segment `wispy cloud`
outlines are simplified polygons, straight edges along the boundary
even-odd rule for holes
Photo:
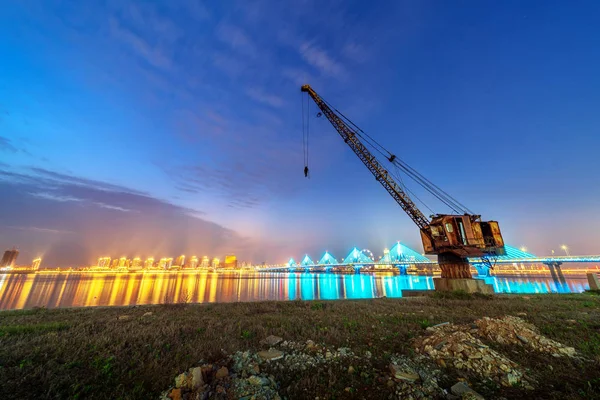
[[[53,234],[73,234],[76,232],[72,231],[65,230],[46,228],[32,226],[28,227],[16,226],[9,226],[6,228],[28,231]]]
[[[326,51],[309,42],[304,42],[300,47],[300,53],[307,63],[315,67],[325,74],[336,77],[341,78],[345,76],[346,72],[343,66],[332,58]]]
[[[358,63],[362,63],[366,61],[368,57],[367,50],[365,47],[355,42],[348,42],[342,49],[342,54],[347,58]]]
[[[9,152],[14,153],[18,152],[18,150],[12,143],[10,139],[3,137],[0,136],[0,151],[5,151]]]
[[[282,107],[285,103],[283,99],[277,96],[272,94],[266,93],[261,89],[256,87],[251,87],[246,90],[246,94],[251,98],[264,104],[266,104],[277,108]]]
[[[226,23],[221,23],[217,29],[217,37],[223,42],[230,46],[234,50],[248,56],[254,57],[258,54],[257,48],[252,39],[239,27]]]
[[[147,62],[152,65],[158,68],[168,69],[172,67],[172,59],[167,55],[163,49],[151,46],[146,40],[124,27],[114,17],[109,20],[110,33],[113,37],[129,46],[130,48]]]

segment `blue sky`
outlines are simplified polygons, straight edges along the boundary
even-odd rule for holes
[[[566,242],[574,253],[598,253],[600,214],[598,166],[600,83],[600,31],[597,27],[600,5],[596,2],[543,2],[339,1],[235,1],[209,2],[183,0],[171,2],[84,1],[6,1],[0,11],[0,181],[4,195],[0,200],[0,246],[19,246],[25,259],[41,253],[52,263],[86,263],[103,253],[136,255],[237,253],[243,259],[279,261],[308,252],[315,259],[326,249],[340,256],[356,246],[377,252],[398,240],[420,249],[418,231],[324,120],[311,116],[310,153],[311,180],[303,179],[300,84],[308,83],[385,146],[485,218],[500,220],[507,242],[542,255]],[[448,211],[422,195],[435,212]]]

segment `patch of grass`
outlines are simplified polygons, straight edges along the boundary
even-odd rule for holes
[[[494,296],[481,293],[469,293],[463,290],[454,290],[456,291],[440,292],[432,292],[431,296],[436,299],[461,300],[473,300],[477,299],[482,300],[490,300],[494,298]]]
[[[60,322],[50,322],[52,323],[47,323],[27,325],[14,325],[0,326],[0,336],[15,335],[19,335],[35,333],[58,331],[64,330],[69,328],[69,324]]]
[[[586,301],[599,306],[598,298],[587,294],[573,295],[531,295],[525,300],[522,296],[498,295],[492,299],[459,293],[438,295],[434,298],[355,300],[334,301],[238,303],[201,305],[189,304],[184,307],[152,306],[0,312],[0,398],[144,399],[156,398],[171,385],[176,374],[198,364],[199,360],[212,363],[223,358],[223,351],[228,354],[245,350],[264,350],[259,340],[271,335],[281,336],[285,340],[304,342],[309,339],[332,348],[349,347],[358,356],[370,351],[373,358],[352,360],[356,372],[349,374],[346,366],[327,365],[308,369],[292,376],[284,376],[277,368],[270,371],[281,384],[280,394],[290,399],[338,398],[387,398],[391,394],[371,367],[387,372],[390,354],[414,355],[411,338],[424,334],[423,329],[441,322],[467,324],[482,316],[497,317],[525,312],[525,319],[536,326],[548,337],[574,347],[587,359],[600,361],[600,312],[592,306],[582,306]],[[586,364],[512,347],[506,354],[527,369],[541,383],[533,394],[521,388],[481,387],[486,398],[600,398],[600,370],[598,362]],[[464,376],[452,375],[452,381],[443,384],[446,389]],[[132,315],[128,321],[118,321],[118,315]],[[151,319],[141,316],[148,311],[154,312]],[[577,324],[564,322],[571,319],[577,320]],[[344,391],[348,386],[357,392]]]
[[[425,329],[433,325],[428,319],[424,319],[419,321],[419,324],[422,329]]]
[[[248,330],[242,330],[241,333],[241,338],[245,339],[246,340],[252,339],[254,336],[253,332],[252,332]]]

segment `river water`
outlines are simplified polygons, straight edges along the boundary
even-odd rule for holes
[[[315,300],[358,299],[384,297],[402,297],[402,290],[433,290],[433,277],[412,275],[346,275],[323,273],[260,273],[243,271],[226,273],[196,272],[150,273],[76,273],[0,274],[0,309],[19,309],[37,307],[123,306],[127,305],[190,302],[200,303],[275,300]],[[497,293],[576,293],[587,290],[589,286],[585,277],[569,277],[563,282],[544,276],[498,276],[484,279],[492,285]]]

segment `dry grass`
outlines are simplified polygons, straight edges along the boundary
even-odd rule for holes
[[[295,341],[313,340],[334,347],[350,347],[356,354],[373,353],[372,367],[385,369],[391,353],[412,354],[411,339],[431,325],[444,322],[467,323],[483,316],[491,317],[527,313],[523,318],[539,327],[544,335],[576,348],[592,362],[559,359],[526,352],[522,349],[506,349],[514,360],[522,364],[540,383],[533,394],[513,388],[499,390],[471,381],[483,394],[533,398],[600,398],[600,296],[580,295],[498,296],[492,299],[461,296],[350,301],[312,302],[301,301],[196,305],[180,304],[135,307],[10,311],[0,312],[0,399],[86,398],[95,399],[153,399],[171,385],[176,374],[202,361],[212,362],[238,350],[261,349],[260,340],[271,334]],[[388,388],[376,388],[378,381],[367,374],[350,374],[330,369],[322,371],[310,371],[296,377],[277,377],[282,384],[281,393],[292,398],[380,398]],[[446,371],[452,379],[460,378],[452,371]],[[356,389],[351,392],[343,390],[349,385]],[[118,318],[129,314],[129,319]]]

